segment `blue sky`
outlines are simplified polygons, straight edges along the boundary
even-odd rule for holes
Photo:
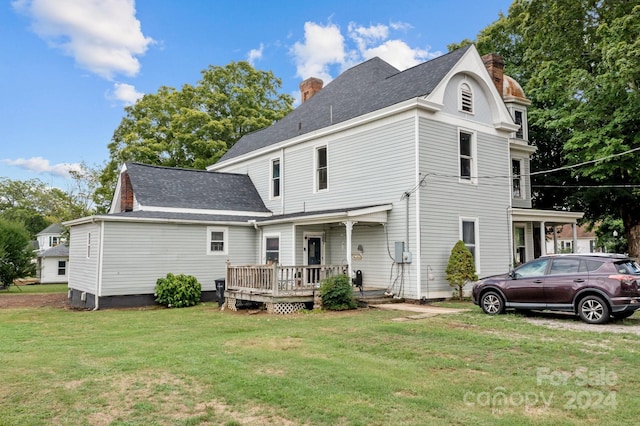
[[[178,88],[187,83],[196,84],[202,71],[211,65],[223,66],[233,61],[249,60],[256,69],[272,71],[283,83],[281,90],[299,99],[298,83],[309,76],[320,77],[327,83],[349,67],[377,55],[401,70],[445,53],[447,44],[475,38],[480,30],[498,19],[500,12],[507,14],[511,0],[369,0],[365,1],[327,0],[320,2],[290,1],[226,0],[13,0],[0,4],[0,177],[21,180],[36,178],[67,191],[72,186],[67,173],[81,162],[100,167],[108,158],[107,144],[124,115],[124,108],[145,93],[154,93],[163,85]]]

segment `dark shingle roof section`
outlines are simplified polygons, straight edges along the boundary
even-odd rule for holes
[[[42,252],[42,253],[38,256],[43,258],[46,257],[69,257],[69,246],[65,244],[59,244]]]
[[[64,231],[64,227],[60,224],[59,223],[55,223],[55,224],[50,225],[36,235],[53,234],[60,234]]]
[[[245,223],[251,220],[255,220],[257,216],[235,215],[211,214],[188,213],[153,211],[132,211],[110,214],[102,217],[106,217],[110,218],[115,217],[120,217],[134,219],[158,219],[174,221],[197,222],[204,222],[213,223],[228,222]]]
[[[401,72],[386,62],[377,57],[360,64],[346,71],[278,122],[267,128],[243,136],[219,161],[225,161],[294,137],[317,130],[411,99],[427,95],[433,91],[438,84],[461,58],[470,45]]]
[[[249,175],[226,173],[209,172],[202,170],[173,168],[147,165],[138,163],[125,163],[136,199],[142,206],[229,211],[254,212],[264,213],[269,211],[265,206]]]

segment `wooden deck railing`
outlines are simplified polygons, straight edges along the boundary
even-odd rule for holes
[[[227,262],[226,281],[226,289],[257,293],[270,294],[274,296],[284,295],[311,294],[318,288],[321,281],[327,277],[346,273],[347,265],[308,265],[300,266],[262,265],[232,265]]]

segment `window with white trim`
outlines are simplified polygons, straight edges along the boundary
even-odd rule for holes
[[[280,197],[281,189],[281,166],[280,168],[281,163],[280,158],[276,158],[271,161],[271,198],[276,198]]]
[[[264,240],[265,254],[265,263],[269,264],[272,263],[279,263],[279,242],[280,238],[279,235],[266,235]]]
[[[512,108],[511,113],[513,117],[514,123],[520,126],[518,130],[513,133],[513,137],[518,139],[527,140],[528,138],[528,128],[526,110],[524,109]]]
[[[228,252],[228,229],[221,227],[207,227],[207,255],[226,255]]]
[[[521,171],[522,167],[522,161],[518,159],[512,159],[512,197],[519,199],[523,198],[522,177]]]
[[[322,146],[315,149],[315,169],[316,191],[320,191],[328,189],[328,169],[327,146]]]
[[[460,167],[459,174],[461,180],[469,181],[474,183],[476,182],[475,173],[476,168],[475,159],[475,135],[470,132],[459,130],[459,163]]]
[[[87,233],[87,250],[86,257],[89,258],[91,257],[91,232]]]
[[[517,266],[526,262],[526,254],[525,231],[525,227],[516,226],[514,230],[515,262]]]
[[[61,276],[67,275],[66,274],[66,261],[58,261],[58,275]]]
[[[477,273],[479,270],[479,252],[478,229],[478,223],[477,219],[473,218],[461,218],[460,223],[460,239],[462,240],[473,256]]]
[[[468,113],[473,113],[473,94],[470,86],[466,83],[462,83],[460,86],[459,101],[460,102],[459,106],[459,110]]]
[[[50,236],[49,239],[49,246],[52,247],[53,247],[57,246],[60,242],[60,237],[54,236]]]

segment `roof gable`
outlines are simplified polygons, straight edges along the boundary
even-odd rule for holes
[[[64,230],[64,228],[61,224],[57,223],[55,223],[50,225],[43,230],[38,233],[37,236],[40,236],[48,234],[62,234]]]
[[[325,87],[278,122],[267,128],[245,135],[221,158],[220,163],[265,147],[369,113],[410,99],[428,95],[447,74],[471,46],[467,46],[401,72],[380,58],[374,58],[355,66],[344,72]]]
[[[256,212],[269,213],[249,176],[240,174],[209,172],[202,170],[175,168],[148,165],[137,163],[126,163],[124,168],[128,174],[135,197],[141,210],[149,209],[160,210],[166,209],[171,210],[180,209],[239,212]],[[116,193],[116,199],[120,196]]]

